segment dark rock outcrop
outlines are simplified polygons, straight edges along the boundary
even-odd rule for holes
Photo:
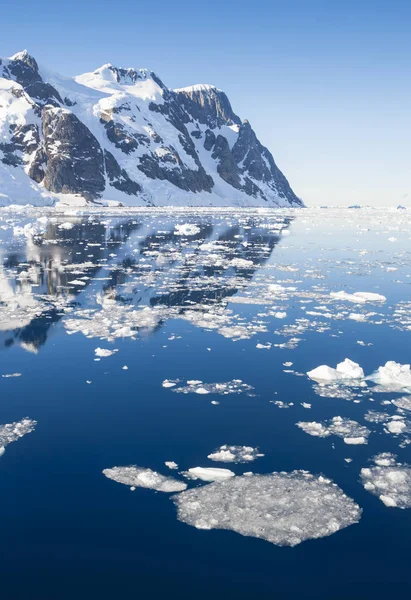
[[[82,194],[86,199],[93,200],[100,197],[105,188],[105,179],[104,158],[102,150],[97,140],[87,127],[72,113],[65,109],[46,107],[43,114],[44,150],[47,158],[45,170],[44,185],[48,190],[58,193],[75,193]]]
[[[129,177],[126,171],[122,169],[112,154],[106,150],[104,154],[106,173],[110,184],[117,189],[129,195],[136,195],[141,191],[141,187]]]
[[[223,125],[240,124],[241,120],[233,111],[230,103],[225,93],[213,86],[192,86],[194,87],[175,91],[179,102],[193,119],[211,128],[220,127]]]

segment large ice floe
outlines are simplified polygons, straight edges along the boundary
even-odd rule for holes
[[[335,416],[330,420],[322,422],[298,422],[296,425],[306,433],[312,436],[325,438],[334,435],[343,438],[343,441],[347,444],[353,445],[366,444],[371,431],[366,427],[361,425],[357,422],[353,420],[339,416]]]
[[[368,377],[367,379],[377,384],[377,388],[374,388],[374,391],[391,392],[404,392],[411,393],[411,373],[410,364],[400,364],[394,361],[388,361],[384,366],[380,366],[377,371]]]
[[[152,490],[171,493],[186,490],[187,484],[172,477],[162,475],[157,472],[150,469],[134,466],[117,466],[110,468],[104,469],[103,474],[108,478],[119,483],[126,485],[133,489],[137,487],[147,488]]]
[[[195,393],[200,395],[213,394],[225,395],[232,394],[249,393],[254,389],[252,386],[245,383],[239,379],[234,379],[228,382],[214,383],[204,383],[200,380],[187,380],[186,385],[178,386],[177,385],[181,380],[169,380],[167,379],[163,381],[162,386],[166,388],[171,388],[173,392],[188,394],[189,393]]]
[[[396,455],[389,453],[381,453],[374,457],[375,466],[364,468],[361,471],[361,480],[365,489],[374,495],[378,496],[381,501],[388,507],[396,507],[404,509],[411,507],[411,465],[397,462]]]
[[[237,446],[225,444],[206,457],[212,461],[219,462],[246,463],[251,462],[265,455],[260,453],[258,448],[254,448],[250,446]]]
[[[342,291],[338,292],[331,292],[329,297],[339,300],[343,300],[358,304],[373,303],[382,303],[386,302],[386,297],[382,295],[377,293],[365,292],[356,292],[352,294]]]
[[[37,421],[27,418],[21,420],[10,424],[6,424],[0,425],[0,457],[3,453],[4,455],[5,447],[9,444],[16,441],[25,435],[34,431]]]
[[[362,512],[359,506],[350,498],[332,481],[321,476],[315,476],[305,471],[294,471],[289,473],[277,472],[271,474],[242,476],[192,489],[173,497],[178,513],[178,519],[199,529],[222,529],[231,530],[245,536],[260,538],[280,546],[294,546],[306,540],[328,536],[359,521]]]
[[[360,380],[364,378],[364,372],[360,365],[346,358],[343,362],[339,363],[335,369],[326,365],[322,365],[308,372],[307,375],[312,379],[319,382],[341,381]]]

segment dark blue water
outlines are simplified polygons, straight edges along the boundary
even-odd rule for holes
[[[288,224],[291,236],[281,236],[261,227],[269,217],[213,217],[138,216],[121,219],[60,217],[35,236],[5,235],[2,247],[4,274],[2,306],[11,305],[10,293],[21,293],[21,272],[31,267],[30,294],[45,308],[19,327],[1,328],[0,374],[21,373],[21,377],[1,379],[0,423],[10,423],[28,416],[39,422],[34,432],[9,445],[0,461],[2,559],[0,565],[2,599],[176,598],[396,598],[411,593],[408,552],[411,536],[411,511],[389,508],[362,487],[358,473],[378,451],[395,452],[403,462],[411,462],[409,447],[399,448],[399,440],[375,427],[367,445],[347,446],[340,437],[312,438],[294,425],[299,420],[321,421],[340,414],[363,423],[366,410],[381,410],[380,401],[395,395],[379,393],[374,404],[367,398],[360,403],[315,395],[310,379],[284,372],[283,362],[290,361],[300,374],[322,364],[334,365],[347,357],[359,363],[368,374],[390,359],[406,364],[410,359],[410,332],[393,326],[393,306],[409,297],[409,250],[388,243],[383,258],[378,243],[385,234],[384,225],[370,222],[370,239],[358,241],[355,220],[346,223],[342,241],[314,216],[300,216]],[[361,521],[331,536],[305,542],[291,549],[226,531],[201,531],[178,521],[170,496],[140,488],[134,492],[102,476],[102,470],[110,466],[136,464],[167,474],[166,459],[176,461],[182,470],[195,466],[226,466],[239,474],[250,469],[257,473],[303,469],[330,477],[364,509]],[[307,329],[296,349],[257,350],[256,343],[281,343],[288,339],[273,332],[297,320],[322,302],[317,299],[306,305],[294,295],[275,304],[287,313],[286,319],[256,316],[267,312],[267,305],[226,304],[248,324],[262,319],[268,330],[237,341],[183,319],[184,311],[200,304],[221,308],[233,294],[244,295],[256,279],[272,283],[293,279],[301,291],[320,285],[323,290],[374,291],[388,296],[383,308],[349,306],[349,311],[375,311],[381,315],[363,323],[348,319],[328,320],[329,330]],[[65,322],[87,308],[99,310],[95,295],[99,293],[121,306],[164,306],[171,312],[154,327],[135,330],[135,337],[111,341],[85,337],[81,331],[68,336]],[[255,388],[255,395],[206,396],[174,393],[161,385],[165,378],[199,379],[210,383],[240,378]],[[266,455],[250,465],[215,464],[206,455],[224,443],[257,446]],[[223,262],[236,257],[254,261],[254,269],[199,266],[199,245],[213,238],[224,242]],[[193,236],[174,236],[175,221],[195,223],[201,232]],[[165,263],[144,254],[148,248],[164,255],[170,246],[184,251]],[[66,264],[92,262],[80,275],[67,274]],[[119,350],[113,356],[94,361],[97,346]],[[379,267],[381,259],[397,266],[398,272],[387,272]],[[165,269],[148,287],[147,270],[155,272]],[[358,273],[352,272],[338,261],[355,261]],[[295,404],[290,409],[278,409],[273,399]],[[80,276],[87,276],[86,286],[67,285]],[[57,229],[56,223],[74,221],[72,230]],[[310,265],[325,278],[311,279]],[[365,246],[371,253],[362,258],[356,250]],[[285,265],[295,265],[300,271],[277,270]],[[357,339],[374,344],[366,348],[356,344]],[[301,402],[312,403],[311,411],[303,408]]]

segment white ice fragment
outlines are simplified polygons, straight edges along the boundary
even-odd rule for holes
[[[348,526],[358,522],[361,516],[361,509],[351,498],[347,497],[339,487],[324,477],[316,477],[305,471],[296,471],[289,473],[282,472],[263,475],[249,475],[245,477],[232,477],[228,480],[210,484],[184,492],[173,497],[181,521],[202,530],[219,529],[232,530],[242,535],[260,538],[280,546],[294,546],[306,540],[328,536]]]
[[[386,302],[386,297],[380,294],[368,292],[357,292],[350,294],[344,291],[340,291],[338,292],[331,292],[330,296],[335,299],[348,301],[354,303],[363,304],[367,302]]]
[[[4,454],[5,448],[7,445],[16,441],[25,435],[30,433],[34,430],[37,423],[36,421],[28,418],[25,418],[21,420],[10,424],[6,424],[0,425],[0,456]]]
[[[396,456],[390,453],[383,453],[374,457],[375,466],[361,469],[361,477],[362,483],[365,489],[376,496],[388,507],[397,507],[402,509],[411,508],[411,465],[396,462]]]
[[[165,464],[169,469],[173,470],[178,469],[178,464],[176,462],[172,461],[165,461]]]
[[[158,491],[171,493],[185,490],[188,486],[183,482],[170,477],[164,476],[150,469],[134,466],[123,466],[104,469],[103,474],[108,478],[119,483],[132,487],[139,487],[152,489]]]
[[[111,350],[98,347],[98,348],[95,349],[95,354],[96,356],[101,358],[108,357],[112,355],[118,351],[117,349]]]
[[[187,223],[183,224],[177,224],[175,227],[175,232],[174,230],[175,235],[188,236],[193,236],[197,234],[201,231],[199,227],[193,224]]]
[[[369,429],[355,421],[344,417],[336,416],[331,419],[322,423],[313,421],[314,422],[298,422],[296,425],[306,433],[312,436],[325,438],[334,435],[342,438],[346,444],[366,444],[370,431]]]
[[[364,378],[364,372],[360,365],[346,358],[343,362],[339,363],[335,369],[326,365],[322,365],[308,372],[307,373],[308,377],[316,381],[330,381],[353,380]]]
[[[223,462],[244,463],[253,461],[260,457],[265,456],[260,453],[258,448],[254,448],[250,446],[238,446],[225,444],[210,454],[209,454],[207,458],[213,461],[219,462]]]
[[[405,364],[403,365],[394,361],[388,361],[384,366],[380,366],[377,371],[367,378],[372,381],[387,389],[383,391],[407,391],[411,392],[411,375],[410,364]]]
[[[224,481],[231,478],[235,476],[235,473],[228,469],[220,468],[212,468],[194,467],[183,473],[184,476],[190,479],[199,479],[204,481],[213,482],[217,482]]]
[[[162,383],[162,387],[166,388],[170,388],[175,386],[177,384],[178,380],[173,381],[171,380],[165,379]]]

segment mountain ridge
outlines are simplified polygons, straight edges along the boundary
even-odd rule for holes
[[[121,68],[108,63],[91,72],[72,78],[46,72],[26,50],[6,59],[0,59],[0,204],[5,205],[13,203],[51,204],[62,202],[67,204],[114,203],[132,206],[214,206],[303,206],[302,201],[296,196],[267,148],[262,145],[247,120],[242,121],[234,112],[226,94],[215,86],[202,84],[175,89],[168,88],[156,74],[148,69]]]

